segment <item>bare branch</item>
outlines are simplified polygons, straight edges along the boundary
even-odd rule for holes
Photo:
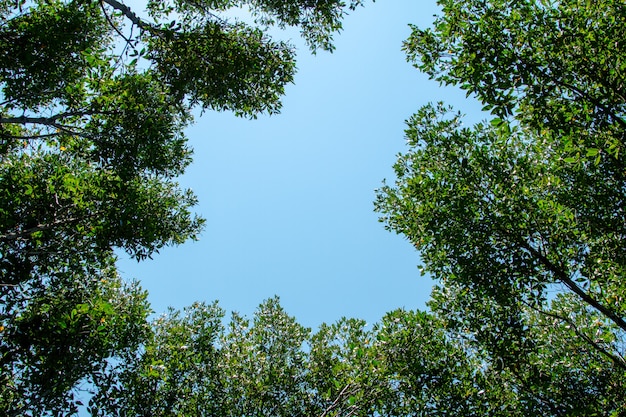
[[[132,44],[132,40],[125,36],[117,26],[111,19],[104,6],[104,2],[101,2],[100,5],[104,15],[106,19],[110,25],[126,43],[125,49],[129,44]]]
[[[4,134],[0,135],[0,139],[24,140],[37,140],[50,138],[55,137],[60,135],[60,133],[53,133],[39,134],[31,135],[17,136]]]
[[[149,30],[154,28],[142,20],[126,5],[116,0],[102,0],[102,2],[107,4],[119,11],[130,20],[134,24],[143,29]]]

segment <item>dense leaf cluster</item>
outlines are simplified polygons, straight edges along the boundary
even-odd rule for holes
[[[332,324],[323,324],[315,333],[299,324],[283,310],[276,297],[261,304],[251,320],[234,313],[225,325],[224,313],[217,304],[197,303],[181,311],[171,310],[151,323],[150,334],[139,351],[128,351],[107,368],[106,378],[97,379],[89,408],[93,415],[152,416],[188,415],[261,416],[449,416],[608,415],[621,413],[625,388],[620,374],[614,372],[568,328],[559,325],[558,318],[537,314],[528,315],[533,347],[526,357],[518,356],[514,366],[501,357],[491,356],[464,331],[450,326],[444,314],[400,310],[392,311],[371,327],[361,320],[343,318]],[[564,298],[557,303],[569,309],[571,300]]]
[[[505,395],[514,396],[514,392],[498,386],[499,377],[485,368],[458,343],[448,337],[439,320],[428,313],[399,310],[387,314],[381,322],[371,327],[361,320],[344,318],[332,324],[324,324],[314,333],[300,325],[282,309],[276,297],[260,305],[252,320],[233,314],[226,327],[223,323],[224,312],[215,304],[196,304],[181,312],[172,310],[152,323],[152,334],[140,352],[129,352],[118,364],[111,366],[110,378],[97,381],[97,391],[89,406],[94,415],[154,416],[181,415],[270,416],[423,416],[483,413],[498,410],[487,399],[501,400]]]

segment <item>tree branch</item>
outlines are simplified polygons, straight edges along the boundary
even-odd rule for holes
[[[28,135],[20,136],[1,134],[0,138],[4,139],[21,140],[36,140],[49,138],[58,136],[61,134],[59,133],[46,133],[48,134]]]
[[[626,321],[614,312],[610,310],[592,297],[575,283],[568,274],[552,262],[545,256],[526,242],[522,242],[521,246],[528,251],[542,263],[558,280],[564,284],[573,292],[577,295],[586,303],[595,309],[616,324],[620,328],[626,332]]]
[[[104,15],[109,24],[118,34],[126,43],[126,45],[124,49],[130,44],[131,44],[131,39],[130,39],[124,35],[111,19],[106,10],[103,2],[99,2]]]
[[[623,369],[626,370],[626,360],[620,355],[614,355],[601,346],[588,336],[581,332],[573,321],[567,318],[551,312],[540,309],[524,301],[522,301],[527,307],[538,313],[566,323],[571,326],[575,333],[602,354],[611,360],[614,364]]]
[[[39,231],[44,231],[52,229],[59,225],[68,223],[72,223],[92,217],[98,213],[94,213],[94,214],[86,216],[80,217],[73,217],[55,220],[49,223],[43,224],[39,224],[33,227],[23,230],[16,232],[8,232],[0,236],[0,240],[8,241],[12,241],[17,240],[23,237]]]
[[[90,116],[98,114],[113,114],[113,112],[103,112],[92,110],[85,110],[83,111],[73,111],[60,113],[49,117],[32,117],[28,116],[10,117],[0,117],[0,124],[39,124],[56,127],[62,126],[56,122],[64,118],[75,117]]]
[[[539,79],[543,78],[552,82],[556,85],[571,91],[582,99],[588,101],[598,109],[607,115],[616,122],[623,128],[626,128],[626,121],[610,108],[602,103],[597,99],[587,92],[578,87],[550,74],[545,70],[541,68],[541,65],[535,62],[528,62],[513,49],[509,49],[515,56],[520,64],[528,70],[528,71],[537,75]],[[499,46],[505,50],[506,46],[502,41]]]
[[[117,10],[121,12],[125,16],[134,24],[138,26],[139,28],[149,30],[153,29],[153,27],[142,20],[126,5],[116,0],[101,0],[105,3]]]
[[[321,415],[320,417],[326,417],[328,413],[332,411],[334,409],[339,405],[339,402],[346,393],[349,388],[352,388],[352,384],[348,383],[340,392],[335,399],[332,404],[327,407]]]

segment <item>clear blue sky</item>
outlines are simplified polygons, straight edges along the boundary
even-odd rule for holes
[[[332,54],[321,52],[312,57],[299,39],[291,39],[298,47],[298,71],[294,85],[288,86],[281,114],[252,120],[237,118],[231,114],[208,112],[199,117],[187,133],[195,152],[194,162],[180,182],[198,195],[200,203],[196,211],[208,220],[200,241],[165,249],[153,259],[138,264],[123,257],[119,263],[124,278],[141,280],[156,313],[164,312],[168,305],[179,309],[196,301],[219,301],[224,309],[250,315],[265,298],[279,295],[284,308],[302,324],[315,328],[323,322],[333,322],[343,316],[361,318],[373,324],[386,312],[401,307],[409,309],[424,308],[432,283],[418,274],[419,255],[404,238],[386,231],[373,211],[374,191],[385,177],[391,183],[394,178],[392,167],[398,153],[405,151],[404,121],[424,103],[443,100],[466,112],[478,106],[465,100],[464,92],[441,87],[407,64],[400,44],[410,34],[409,22],[424,27],[430,25],[437,10],[434,1],[399,0],[377,1],[353,12],[344,23],[344,31],[335,37],[336,51]]]

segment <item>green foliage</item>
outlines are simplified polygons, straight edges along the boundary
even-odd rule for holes
[[[109,259],[107,268],[102,267],[98,270],[84,271],[91,274],[90,280],[85,280],[85,272],[70,267],[58,268],[50,282],[20,292],[16,291],[3,299],[0,356],[2,367],[2,382],[0,407],[6,415],[34,415],[75,413],[78,402],[73,389],[88,375],[97,375],[103,373],[106,360],[138,348],[148,331],[145,321],[150,311],[146,298],[147,294],[136,286],[124,284],[114,269],[113,259]]]
[[[410,150],[397,158],[395,184],[381,187],[375,204],[388,228],[407,237],[421,254],[426,271],[439,281],[430,308],[442,318],[446,329],[464,339],[486,367],[492,367],[513,390],[507,393],[519,415],[620,415],[623,411],[626,328],[624,230],[622,207],[626,199],[622,148],[626,125],[623,90],[625,5],[617,1],[446,1],[440,1],[443,13],[430,29],[415,28],[404,46],[410,61],[440,83],[459,86],[481,101],[493,120],[464,128],[461,117],[442,104],[425,106],[409,120],[406,132]]]
[[[162,416],[171,415],[275,415],[280,416],[309,415],[306,408],[309,395],[306,378],[307,373],[306,364],[308,355],[303,347],[311,332],[299,325],[281,309],[277,299],[269,299],[259,307],[252,322],[234,313],[226,329],[222,324],[223,312],[216,304],[208,305],[197,303],[181,312],[172,310],[152,323],[153,334],[145,340],[142,349],[123,358],[108,377],[96,381],[98,392],[93,398],[90,406],[94,415]]]
[[[149,336],[141,339],[142,349],[134,351],[129,351],[100,378],[93,381],[98,390],[90,402],[91,415],[138,415],[153,416],[176,415],[224,415],[223,390],[221,385],[224,381],[222,368],[223,358],[216,345],[224,330],[221,321],[223,313],[216,304],[210,305],[196,304],[184,311],[182,317],[180,312],[172,310],[152,323]]]
[[[446,367],[457,369],[466,366],[449,360],[442,367],[434,359],[446,353],[433,345],[431,350],[413,356],[420,348],[413,343],[420,341],[423,347],[430,343],[429,333],[438,329],[430,326],[435,319],[425,313],[393,312],[372,330],[366,330],[364,321],[344,318],[333,324],[321,326],[315,334],[300,325],[282,309],[276,297],[260,305],[251,321],[234,313],[225,328],[221,323],[224,313],[215,305],[196,304],[182,312],[172,311],[152,322],[153,333],[139,352],[132,352],[117,364],[113,376],[98,381],[96,394],[90,406],[94,415],[167,415],[288,416],[371,416],[382,412],[386,415],[403,415],[400,410],[431,410],[430,403],[435,397],[425,390],[417,393],[412,390],[414,378],[440,378],[436,374]],[[402,407],[408,396],[418,394],[411,407]],[[404,366],[420,359],[427,369]],[[448,383],[451,379],[444,379],[439,388]],[[424,326],[415,326],[416,321]]]
[[[441,4],[444,12],[443,16],[437,19],[433,28],[424,30],[415,27],[405,46],[409,59],[420,69],[442,83],[457,85],[478,98],[488,110],[500,117],[513,115],[526,125],[557,142],[569,147],[568,154],[587,155],[586,149],[594,149],[606,155],[606,159],[618,158],[623,141],[622,132],[626,126],[623,76],[626,66],[623,56],[626,27],[626,6],[620,0],[597,0],[591,1],[567,0],[555,2],[533,0],[499,1],[484,1],[464,0],[460,2],[443,0]]]
[[[511,355],[511,361],[503,364],[503,358],[484,350],[485,344],[473,337],[469,330],[456,327],[454,317],[401,310],[390,312],[370,329],[360,320],[343,318],[332,324],[323,324],[316,333],[302,327],[282,309],[276,297],[261,303],[251,321],[235,313],[224,326],[224,312],[215,304],[197,303],[181,312],[172,310],[151,323],[152,334],[144,338],[140,350],[126,351],[95,383],[95,394],[89,406],[93,415],[153,416],[188,415],[261,416],[439,416],[462,415],[478,416],[577,415],[602,415],[604,411],[623,412],[624,374],[610,369],[594,349],[589,349],[557,314],[558,309],[569,308],[570,299],[562,298],[554,302],[554,315],[527,313],[526,318],[537,331],[524,337],[533,344],[526,347],[526,355]],[[576,326],[597,332],[597,323],[588,326],[580,320]],[[598,315],[586,314],[588,320],[597,321]],[[459,297],[447,300],[458,303]]]
[[[3,98],[12,104],[3,103],[3,107],[11,109],[40,110],[52,104],[57,100],[71,100],[69,92],[82,84],[85,71],[89,65],[84,52],[98,47],[99,42],[110,43],[109,33],[111,29],[101,11],[98,2],[55,2],[47,4],[40,2],[25,13],[16,13],[16,10],[3,10],[3,24],[0,30],[0,75]],[[20,11],[28,6],[19,6]]]
[[[363,320],[343,318],[331,325],[323,324],[317,333],[311,337],[310,376],[313,385],[318,394],[314,397],[318,415],[331,416],[353,415],[358,416],[366,416],[374,414],[380,400],[386,392],[386,381],[383,374],[380,360],[374,348],[375,334],[371,331],[366,329],[366,324]]]
[[[150,58],[154,60],[159,77],[179,100],[187,96],[192,104],[200,103],[205,107],[220,110],[234,109],[237,114],[248,115],[264,111],[277,112],[280,104],[279,99],[284,92],[284,85],[293,81],[295,66],[293,53],[287,44],[267,41],[264,34],[261,30],[240,24],[225,26],[219,22],[207,22],[205,26],[183,34],[155,37],[149,40],[149,46],[152,52]]]
[[[224,1],[149,1],[141,17],[118,0],[88,1],[66,0],[1,1],[0,6],[0,324],[1,375],[3,388],[0,409],[2,415],[58,415],[74,413],[79,401],[73,397],[82,382],[106,380],[111,364],[144,342],[147,305],[140,289],[122,284],[114,271],[115,250],[123,250],[139,261],[167,246],[198,238],[204,221],[191,213],[197,197],[174,181],[191,162],[191,152],[183,132],[191,121],[192,108],[228,110],[245,117],[278,112],[285,85],[292,82],[295,70],[294,51],[290,45],[270,39],[267,25],[299,26],[311,48],[332,49],[331,40],[347,10],[361,4],[360,0],[347,5],[337,0],[320,2]],[[227,20],[228,10],[234,7],[249,7],[260,22],[251,25]],[[167,410],[168,401],[155,404],[156,410]]]

